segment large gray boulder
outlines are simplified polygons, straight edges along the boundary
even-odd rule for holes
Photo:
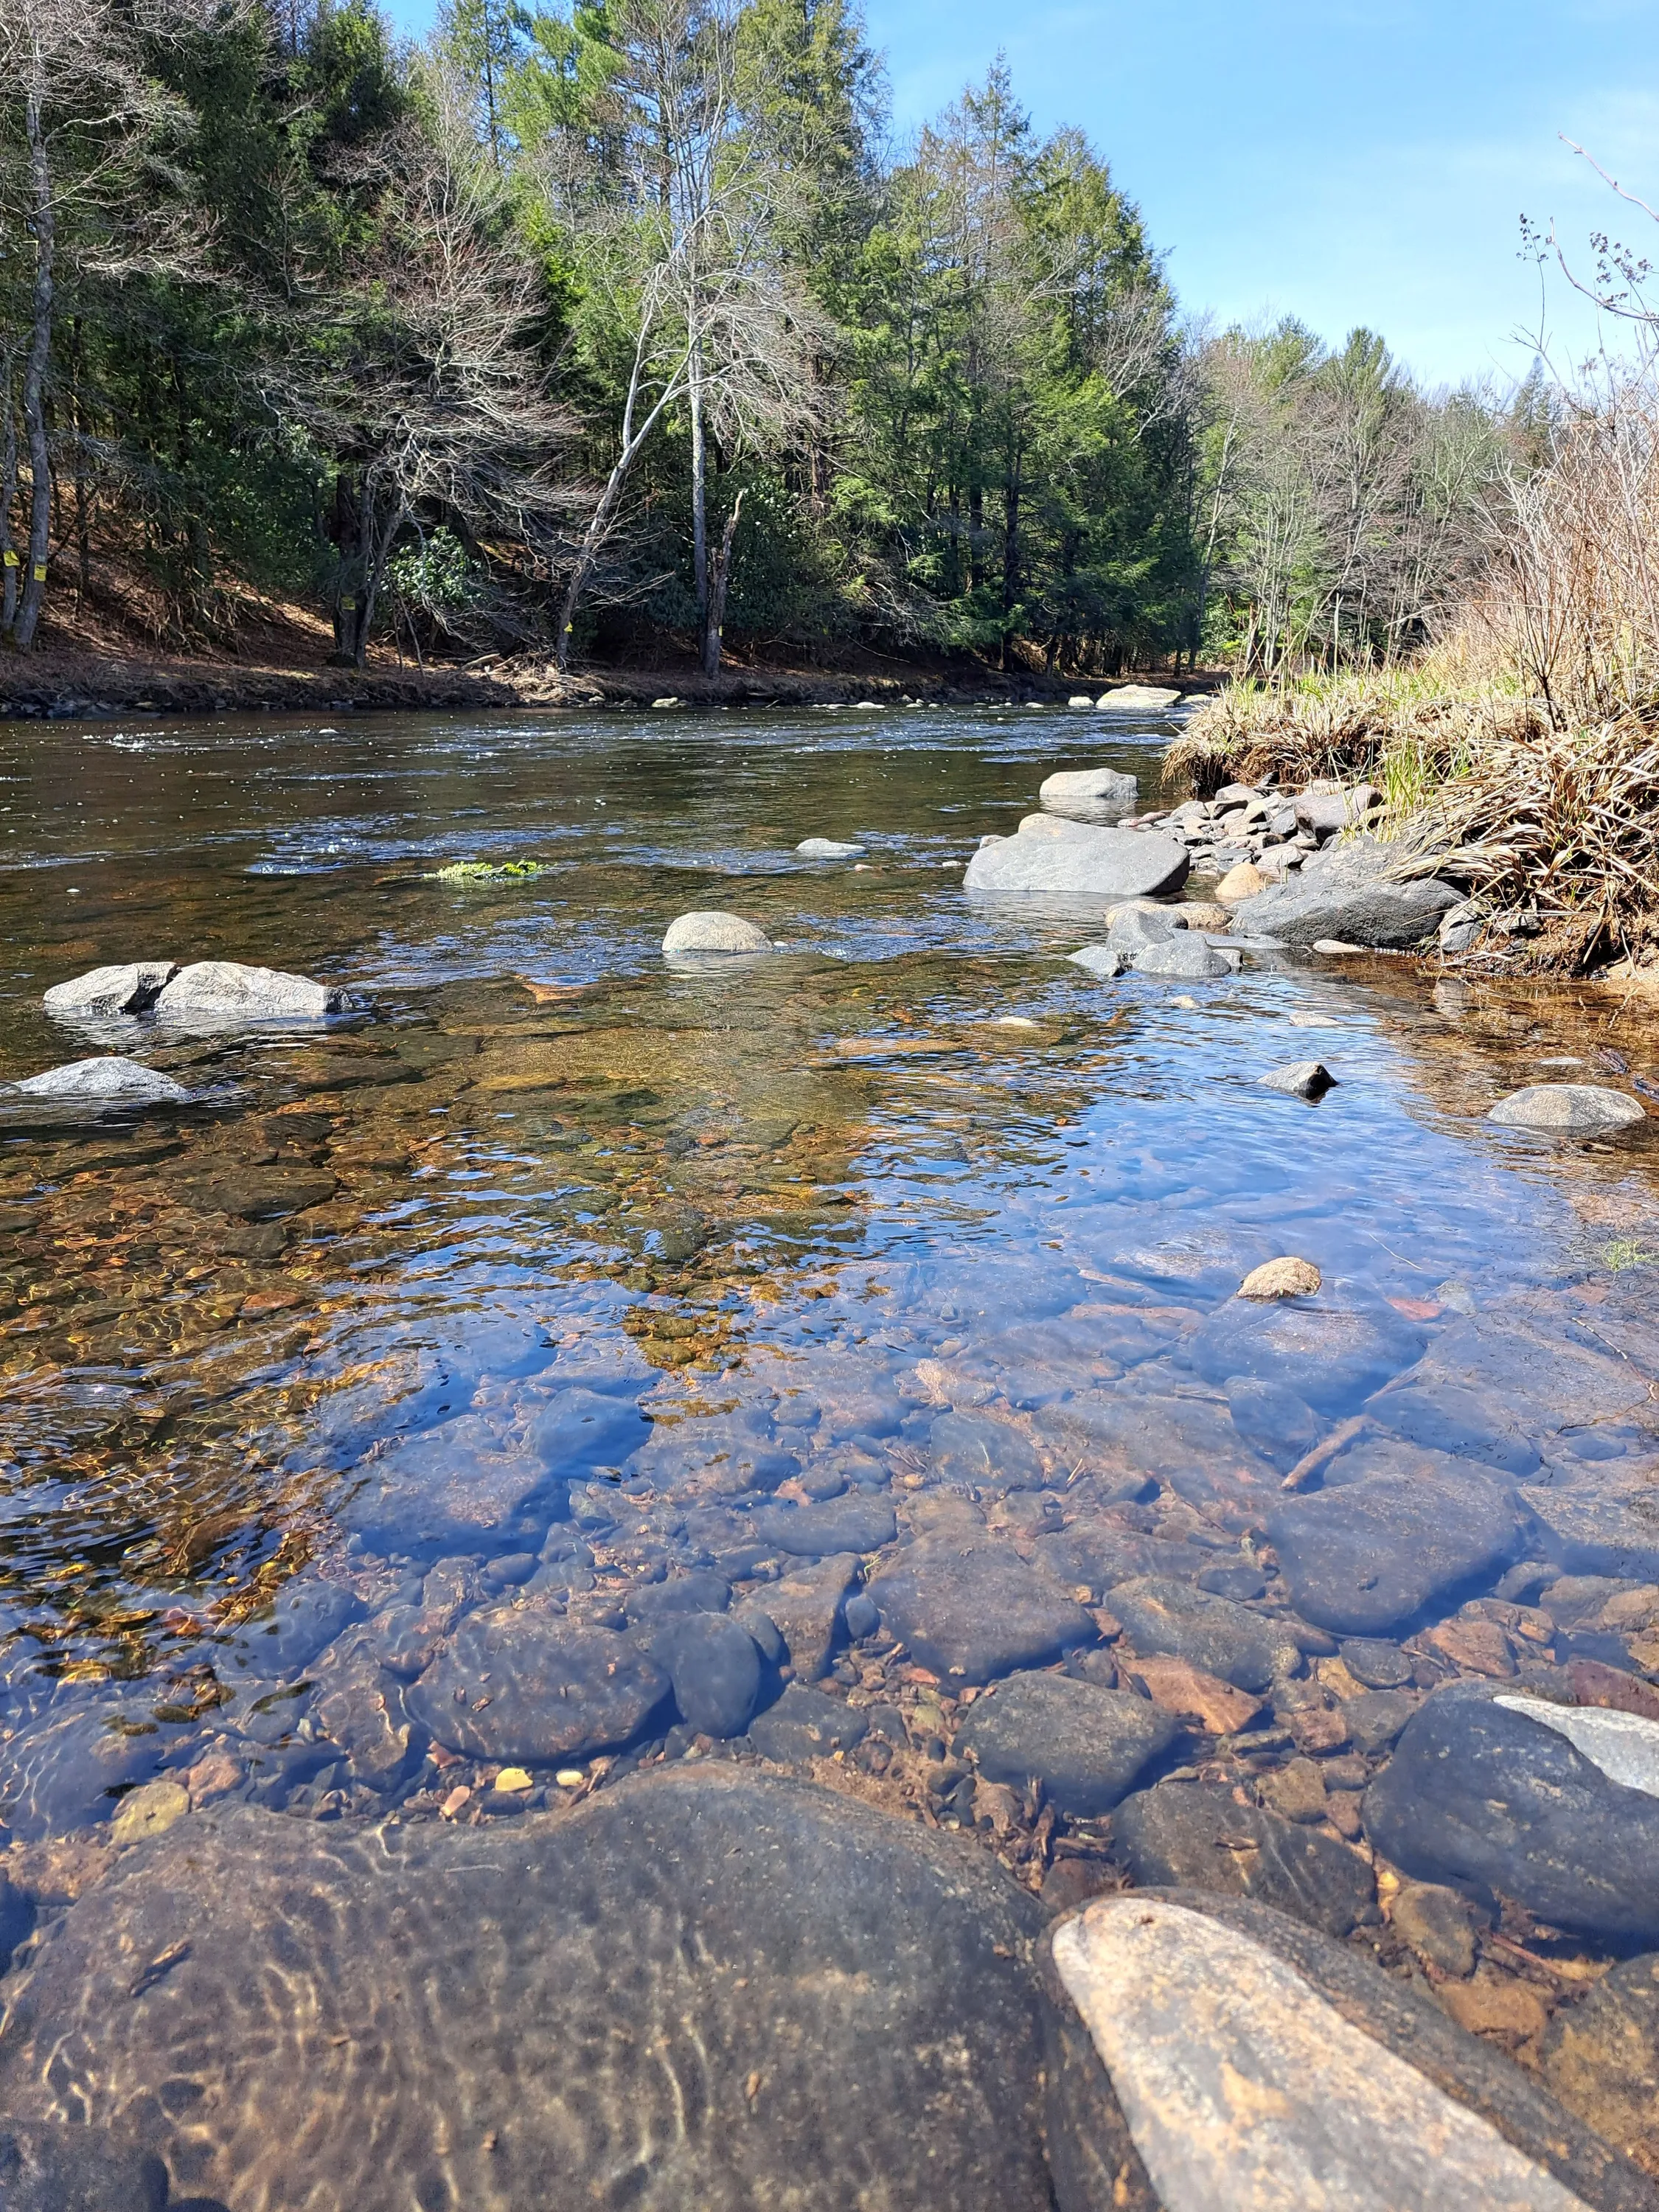
[[[1241,902],[1235,910],[1234,926],[1241,934],[1269,938],[1286,945],[1309,946],[1323,939],[1381,949],[1411,950],[1436,937],[1441,915],[1461,900],[1462,893],[1432,878],[1397,884],[1386,877],[1395,856],[1390,848],[1367,835],[1309,859],[1295,884],[1275,886]]]
[[[187,1088],[173,1078],[121,1055],[100,1055],[66,1064],[24,1079],[7,1089],[27,1097],[52,1099],[111,1101],[125,1105],[184,1103],[191,1097]]]
[[[1039,789],[1039,803],[1056,814],[1092,822],[1103,822],[1131,810],[1138,801],[1139,789],[1135,776],[1108,767],[1092,769],[1055,773],[1044,779]]]
[[[105,1020],[139,1015],[149,1012],[165,985],[178,971],[177,963],[170,962],[143,962],[102,966],[46,990],[42,1003],[48,1014],[61,1019]]]
[[[355,1002],[343,988],[321,984],[307,977],[263,967],[224,961],[207,961],[190,964],[178,970],[156,997],[153,1009],[158,1019],[191,1029],[222,1030],[267,1022],[317,1021],[349,1009]]]
[[[179,2196],[247,2208],[304,2204],[310,2212],[404,2212],[418,2204],[473,2212],[533,2212],[584,2204],[663,2212],[974,2205],[1047,2212],[1052,2202],[1041,2136],[1041,2008],[1031,1958],[1041,1912],[988,1853],[808,1784],[714,1766],[668,1771],[602,1791],[574,1814],[463,1826],[325,1825],[244,1808],[198,1813],[128,1853],[62,1917],[13,1991],[0,2058],[0,2105],[12,2127],[75,2114],[167,2162]]]
[[[1151,896],[1179,888],[1188,872],[1189,859],[1184,846],[1164,834],[1066,824],[1074,834],[1053,835],[1060,823],[1050,821],[1048,835],[1024,829],[1013,838],[1000,838],[981,847],[968,864],[963,880],[970,890],[1010,890],[1111,900]]]
[[[1583,1136],[1602,1134],[1641,1123],[1648,1118],[1640,1100],[1628,1093],[1600,1085],[1574,1083],[1545,1083],[1525,1087],[1507,1096],[1489,1110],[1486,1119],[1500,1126],[1524,1128],[1559,1136]]]

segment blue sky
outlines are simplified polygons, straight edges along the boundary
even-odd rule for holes
[[[866,0],[870,37],[888,58],[896,135],[915,127],[1006,51],[1018,94],[1041,129],[1071,122],[1085,128],[1143,211],[1185,307],[1231,322],[1293,311],[1330,339],[1365,321],[1429,381],[1523,374],[1531,353],[1516,335],[1540,324],[1538,272],[1517,257],[1519,215],[1550,219],[1576,244],[1604,226],[1659,256],[1659,226],[1619,204],[1558,134],[1578,140],[1620,181],[1659,207],[1659,0],[1027,0],[1017,9],[989,0]],[[1595,344],[1595,319],[1558,279],[1546,301],[1546,324],[1563,368]],[[431,19],[431,0],[389,0],[394,20],[417,31]]]

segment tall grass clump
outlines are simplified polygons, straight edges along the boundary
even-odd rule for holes
[[[1399,844],[1401,873],[1440,865],[1495,915],[1520,906],[1536,913],[1539,934],[1528,940],[1530,964],[1578,969],[1612,957],[1659,952],[1659,357],[1588,383],[1563,401],[1538,465],[1510,467],[1489,514],[1488,554],[1478,586],[1431,642],[1407,661],[1230,685],[1200,711],[1170,753],[1166,772],[1205,795],[1231,779],[1370,779],[1387,794],[1384,832]]]

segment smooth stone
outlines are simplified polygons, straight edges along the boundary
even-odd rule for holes
[[[402,1685],[378,1661],[367,1633],[358,1649],[344,1652],[337,1664],[332,1650],[316,1671],[316,1723],[324,1735],[344,1754],[353,1780],[380,1794],[393,1790],[405,1778],[418,1747],[404,1705]],[[345,1638],[342,1644],[349,1647],[356,1639]]]
[[[660,1583],[637,1584],[627,1593],[623,1601],[624,1612],[630,1626],[652,1629],[690,1613],[724,1613],[730,1606],[731,1585],[723,1577],[705,1570],[694,1570]]]
[[[363,1618],[366,1608],[354,1589],[314,1575],[294,1578],[267,1604],[233,1630],[214,1638],[205,1650],[221,1678],[247,1674],[263,1681],[286,1680],[300,1673],[344,1632]]]
[[[1616,1326],[1612,1309],[1598,1307],[1592,1336],[1581,1309],[1550,1292],[1514,1293],[1442,1328],[1409,1385],[1440,1391],[1446,1384],[1471,1394],[1486,1406],[1491,1427],[1512,1429],[1548,1454],[1563,1432],[1626,1424],[1650,1431],[1655,1416],[1651,1375],[1641,1355],[1650,1326],[1644,1322],[1632,1340],[1612,1345],[1607,1335]]]
[[[1297,825],[1322,837],[1357,827],[1380,802],[1380,795],[1370,783],[1363,783],[1350,789],[1325,792],[1306,790],[1294,799],[1294,815]]]
[[[801,1567],[765,1587],[763,1595],[736,1616],[744,1620],[750,1611],[763,1614],[780,1637],[799,1680],[811,1682],[826,1673],[842,1617],[843,1600],[858,1582],[860,1564],[854,1553],[831,1555],[811,1568]]]
[[[817,859],[844,859],[862,857],[867,848],[860,843],[816,836],[811,836],[799,842],[794,850],[799,856]]]
[[[353,1493],[339,1512],[340,1522],[374,1548],[429,1557],[440,1551],[477,1550],[503,1554],[540,1541],[565,1492],[550,1482],[547,1463],[535,1449],[508,1447],[494,1424],[482,1415],[465,1414],[428,1431],[398,1439],[355,1470]]]
[[[867,1591],[886,1628],[923,1665],[955,1684],[981,1685],[1023,1668],[1041,1667],[1070,1650],[1099,1640],[1094,1620],[1047,1576],[1028,1566],[1005,1545],[939,1535],[920,1539],[899,1552]]]
[[[1039,804],[1059,813],[1073,815],[1086,819],[1102,819],[1132,810],[1138,801],[1139,789],[1136,777],[1109,767],[1086,770],[1057,772],[1044,779],[1039,788]]]
[[[637,1645],[605,1630],[570,1626],[561,1618],[511,1604],[470,1613],[405,1695],[409,1709],[441,1745],[476,1758],[545,1765],[564,1754],[605,1751],[628,1743],[661,1704],[669,1688],[669,1678]]]
[[[1288,945],[1314,947],[1323,939],[1367,949],[1411,950],[1435,935],[1441,914],[1461,896],[1448,885],[1431,879],[1398,885],[1380,881],[1342,883],[1308,867],[1297,883],[1267,889],[1240,902],[1235,912],[1235,927],[1253,936],[1269,938]]]
[[[752,1718],[749,1729],[749,1741],[761,1755],[779,1764],[799,1764],[816,1758],[830,1758],[836,1750],[851,1750],[865,1739],[868,1726],[864,1712],[843,1701],[799,1683],[790,1683],[775,1704]]]
[[[1633,1722],[1659,1744],[1659,1723],[1595,1709],[1567,1708],[1544,1719],[1535,1709],[1545,1701],[1493,1692],[1490,1685],[1456,1681],[1434,1692],[1408,1723],[1389,1761],[1366,1790],[1364,1822],[1375,1845],[1404,1871],[1418,1879],[1483,1888],[1514,1899],[1549,1925],[1601,1941],[1651,1942],[1659,1938],[1659,1799],[1617,1781],[1570,1738],[1593,1709],[1599,1722]],[[1610,1756],[1628,1768],[1632,1748],[1621,1736]],[[1605,1749],[1610,1735],[1604,1726],[1591,1740]]]
[[[1600,1574],[1640,1581],[1659,1581],[1659,1496],[1650,1480],[1639,1480],[1616,1485],[1522,1485],[1516,1493],[1539,1525],[1548,1556],[1570,1574]]]
[[[1126,1799],[1113,1814],[1115,1849],[1138,1886],[1190,1887],[1256,1899],[1339,1937],[1375,1914],[1375,1885],[1370,1868],[1358,1855],[1321,1831],[1287,1820],[1269,1811],[1237,1802],[1231,1790],[1218,1785],[1170,1780]]]
[[[1455,1481],[1431,1474],[1378,1474],[1285,1501],[1267,1519],[1267,1531],[1299,1614],[1338,1636],[1381,1636],[1404,1629],[1432,1604],[1449,1611],[1460,1594],[1487,1588],[1521,1553],[1526,1527],[1509,1488],[1473,1468]]]
[[[1644,1121],[1648,1117],[1641,1101],[1628,1093],[1595,1085],[1549,1083],[1526,1086],[1507,1096],[1487,1112],[1486,1120],[1499,1125],[1568,1136],[1601,1135]]]
[[[191,1094],[186,1087],[170,1076],[119,1055],[100,1055],[67,1064],[0,1088],[32,1097],[108,1100],[125,1104],[176,1103],[187,1102]]]
[[[1236,865],[1225,872],[1216,885],[1216,899],[1224,904],[1238,905],[1267,888],[1272,879],[1250,862],[1245,861]]]
[[[1346,1700],[1342,1709],[1351,1742],[1357,1752],[1373,1756],[1391,1747],[1419,1708],[1420,1698],[1402,1690],[1376,1690]]]
[[[1147,945],[1167,943],[1188,934],[1188,924],[1171,906],[1152,902],[1140,902],[1116,907],[1109,916],[1109,942],[1131,951]]]
[[[1402,1882],[1390,1903],[1389,1917],[1395,1930],[1423,1958],[1443,1972],[1463,1979],[1474,1972],[1476,1956],[1470,1908],[1465,1898],[1457,1891],[1437,1884]]]
[[[1182,695],[1177,689],[1136,684],[1123,684],[1101,695],[1093,702],[1098,711],[1146,711],[1160,709],[1178,703]]]
[[[584,1476],[597,1467],[621,1468],[651,1437],[651,1422],[632,1395],[615,1395],[574,1384],[556,1393],[532,1420],[526,1431],[526,1444],[549,1473],[568,1479]]]
[[[1147,944],[1132,956],[1134,973],[1158,978],[1188,980],[1217,980],[1236,974],[1237,957],[1212,948],[1198,934],[1182,932],[1165,941]]]
[[[1245,1376],[1289,1389],[1322,1414],[1338,1418],[1421,1357],[1423,1334],[1382,1303],[1358,1304],[1344,1299],[1340,1287],[1318,1305],[1229,1300],[1186,1340],[1186,1355],[1202,1378],[1224,1388],[1236,1376]]]
[[[102,966],[46,990],[42,1001],[46,1012],[58,1018],[99,1020],[149,1012],[167,981],[177,972],[177,963],[170,962],[142,962]]]
[[[1100,828],[1082,830],[1075,836],[1021,835],[982,846],[971,858],[963,878],[966,889],[1019,890],[1112,900],[1152,896],[1179,888],[1188,872],[1189,859],[1185,847],[1174,839],[1158,833]]]
[[[158,1019],[187,1027],[220,1028],[265,1021],[316,1020],[351,1009],[354,1002],[349,992],[340,987],[326,986],[306,977],[263,967],[222,961],[207,961],[180,967],[155,999],[154,1011]]]
[[[694,952],[731,954],[763,953],[774,949],[771,940],[754,924],[736,915],[714,911],[696,911],[680,915],[670,926],[661,943],[664,953]]]
[[[1413,1678],[1413,1662],[1395,1642],[1358,1638],[1342,1639],[1339,1653],[1350,1674],[1368,1688],[1377,1690],[1397,1689],[1409,1685]]]
[[[767,1547],[802,1558],[820,1558],[835,1553],[870,1553],[894,1541],[897,1527],[891,1505],[870,1495],[851,1494],[807,1506],[776,1505],[755,1513],[753,1519],[757,1539]]]
[[[935,1474],[940,1480],[972,1486],[1017,1489],[1040,1486],[1044,1476],[1042,1461],[1029,1437],[1009,1424],[988,1415],[951,1411],[939,1415],[929,1428],[928,1448]]]
[[[1128,971],[1131,964],[1129,953],[1120,946],[1108,944],[1086,945],[1066,957],[1068,961],[1105,980],[1114,980]]]
[[[1256,1079],[1257,1085],[1310,1102],[1319,1100],[1337,1081],[1322,1062],[1316,1060],[1284,1065]]]
[[[1042,1948],[1048,2141],[1060,2212],[1444,2212],[1452,2206],[1523,2212],[1652,2212],[1653,2188],[1508,2059],[1457,2027],[1428,1995],[1391,1980],[1357,1951],[1261,1905],[1178,1892],[1097,1899],[1054,1929]]]
[[[234,2206],[305,2205],[310,2212],[405,2212],[416,2205],[526,2212],[578,2202],[645,2212],[776,2205],[798,2212],[845,2212],[848,2205],[995,2204],[1000,2212],[1048,2212],[1052,2201],[1041,2140],[1040,2005],[1031,1960],[1042,1911],[983,1850],[791,1778],[713,1765],[678,1767],[605,1788],[568,1814],[526,1813],[478,1828],[319,1822],[216,1808],[123,1861],[66,1912],[35,1963],[0,2051],[0,2101],[15,2127],[68,2106],[95,2127],[119,2120],[201,2196]],[[94,2200],[102,2212],[134,2212],[143,2199]]]
[[[1149,1576],[1118,1584],[1110,1592],[1110,1610],[1139,1654],[1168,1654],[1246,1691],[1267,1690],[1277,1674],[1299,1670],[1301,1652],[1293,1635],[1277,1622],[1232,1600],[1206,1593],[1179,1582]]]
[[[653,1658],[667,1668],[677,1705],[687,1726],[719,1740],[739,1736],[747,1729],[761,1692],[761,1656],[753,1639],[736,1619],[719,1613],[695,1613],[679,1616],[653,1644]]]
[[[1138,1696],[1048,1673],[1018,1673],[976,1701],[956,1737],[956,1753],[971,1752],[981,1775],[1022,1791],[1029,1779],[1040,1783],[1045,1801],[1067,1817],[1090,1819],[1109,1811],[1133,1790],[1181,1732],[1174,1717]]]

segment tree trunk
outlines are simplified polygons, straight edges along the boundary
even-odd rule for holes
[[[80,595],[83,604],[90,593],[90,554],[85,437],[87,422],[83,394],[84,353],[82,319],[77,314],[72,320],[70,410],[74,442],[75,527],[78,556]]]
[[[691,430],[691,484],[694,578],[702,656],[706,665],[709,650],[710,604],[707,529],[707,453],[702,407],[703,380],[700,341],[694,336],[690,350],[690,406]]]
[[[702,669],[706,678],[718,676],[721,658],[723,626],[733,545],[744,493],[740,490],[724,526],[720,545],[711,564],[709,613],[702,640]]]
[[[0,404],[3,409],[3,429],[0,445],[0,635],[9,632],[15,615],[18,598],[18,555],[11,541],[12,516],[17,486],[17,450],[15,419],[13,403],[12,363],[9,354],[0,364],[0,377],[4,382]]]
[[[355,664],[360,670],[366,666],[367,646],[386,567],[408,516],[408,507],[401,495],[377,543],[374,533],[374,498],[366,483],[363,503],[365,518],[364,532],[367,573],[354,653]]]
[[[46,416],[46,386],[52,341],[54,290],[55,226],[46,143],[37,93],[32,89],[26,100],[26,131],[29,155],[32,212],[36,254],[33,297],[33,321],[23,384],[24,426],[29,452],[31,493],[28,567],[10,636],[15,648],[27,650],[34,640],[45,594],[51,529],[51,480]]]

